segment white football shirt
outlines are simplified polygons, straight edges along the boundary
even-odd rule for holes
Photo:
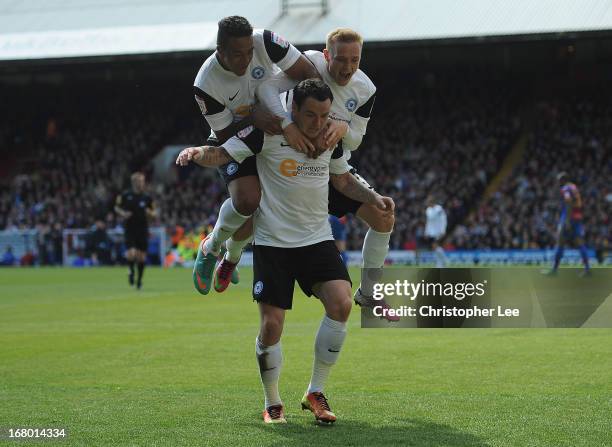
[[[204,116],[211,128],[211,136],[214,137],[214,131],[223,129],[249,115],[252,106],[255,102],[255,90],[259,84],[276,73],[289,69],[299,58],[301,54],[296,48],[274,32],[259,29],[253,31],[254,52],[252,60],[243,76],[237,76],[232,72],[223,68],[218,60],[216,52],[206,59],[199,71],[194,82],[194,88],[195,98]]]
[[[308,50],[304,54],[313,64],[323,80],[331,89],[334,97],[329,118],[347,122],[353,130],[365,136],[367,126],[374,104],[376,91],[376,87],[367,75],[360,69],[357,70],[349,82],[346,86],[341,86],[337,84],[328,72],[327,65],[324,54],[319,51]],[[345,155],[349,160],[350,156],[350,151],[345,150]]]
[[[256,245],[290,248],[312,245],[327,240],[333,240],[331,229],[328,219],[328,183],[330,174],[342,174],[348,172],[350,168],[340,151],[336,151],[338,158],[332,158],[332,151],[327,151],[314,160],[291,148],[282,135],[276,136],[266,135],[261,131],[250,126],[222,145],[233,159],[240,162],[253,154],[257,155],[257,167],[262,190],[262,196],[259,207],[254,216],[254,241]]]
[[[426,219],[425,236],[435,238],[437,239],[443,236],[446,232],[447,221],[447,217],[445,212],[441,205],[437,204],[426,208]]]

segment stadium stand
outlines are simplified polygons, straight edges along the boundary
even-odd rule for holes
[[[466,223],[455,230],[453,238],[462,240],[458,246],[470,248],[550,248],[554,246],[554,236],[560,209],[560,194],[555,175],[562,171],[567,172],[580,189],[584,203],[587,244],[600,250],[610,246],[610,216],[612,209],[612,191],[609,186],[612,175],[612,143],[612,106],[609,88],[601,85],[596,88],[566,94],[558,93],[553,96],[536,102],[536,124],[529,134],[528,141],[520,161],[498,191],[482,204]]]
[[[362,65],[379,89],[367,136],[350,161],[371,184],[397,201],[396,228],[391,240],[392,250],[414,250],[419,246],[424,226],[425,197],[433,193],[446,209],[449,221],[445,249],[550,249],[560,200],[553,176],[563,169],[573,176],[584,197],[588,245],[603,251],[611,244],[610,138],[612,101],[608,86],[612,64],[608,17],[595,0],[577,9],[567,0],[562,17],[552,17],[540,8],[516,10],[517,23],[505,23],[503,14],[482,14],[476,27],[468,10],[453,5],[453,26],[431,19],[440,13],[424,5],[407,12],[403,1],[389,1],[377,20],[356,13],[358,3],[329,3],[333,15],[307,9],[291,9],[277,16],[269,12],[279,5],[269,0],[269,8],[251,8],[245,12],[259,26],[272,27],[303,48],[319,48],[335,14],[342,14],[366,39]],[[162,3],[140,16],[137,0],[110,0],[115,9],[90,0],[78,7],[64,0],[33,10],[14,1],[0,1],[0,7],[11,13],[1,17],[0,51],[0,230],[34,230],[34,245],[12,238],[0,239],[0,251],[34,252],[38,263],[57,263],[61,257],[60,240],[63,229],[90,229],[99,220],[109,232],[120,227],[112,206],[117,193],[126,187],[132,170],[144,170],[150,183],[149,188],[161,212],[156,223],[166,228],[173,246],[181,246],[186,257],[192,256],[193,241],[213,223],[227,190],[220,180],[196,167],[174,170],[169,182],[155,178],[154,157],[167,146],[202,144],[209,132],[193,100],[191,84],[199,66],[215,45],[216,19],[230,13],[230,4],[181,2],[166,9]],[[366,227],[355,218],[348,220],[348,250],[360,250]],[[502,0],[493,0],[492,12],[513,7]],[[597,73],[597,89],[583,73]],[[556,83],[556,91],[539,88],[539,84]],[[578,30],[573,35],[557,34],[567,29]],[[193,28],[201,30],[196,40]]]
[[[408,84],[399,78],[391,79],[387,73],[379,91],[378,102],[362,147],[354,153],[352,163],[380,192],[394,196],[397,206],[397,225],[391,244],[393,249],[414,249],[423,231],[425,196],[434,192],[445,206],[449,216],[448,248],[549,248],[553,243],[555,219],[559,203],[553,175],[561,170],[574,172],[584,194],[590,245],[608,246],[610,203],[609,199],[611,106],[608,95],[593,96],[578,90],[566,99],[544,100],[519,96],[518,85],[488,81],[484,76],[468,72],[448,78],[428,72]],[[89,228],[100,218],[112,229],[119,224],[111,207],[118,191],[125,187],[130,171],[143,168],[151,177],[151,159],[165,144],[200,144],[209,132],[185,88],[180,93],[151,83],[135,90],[121,85],[98,90],[93,109],[84,87],[53,91],[34,89],[28,93],[29,101],[41,100],[47,107],[30,114],[21,109],[12,122],[2,125],[3,147],[17,146],[31,148],[13,165],[22,166],[19,172],[3,183],[0,195],[0,228],[39,228],[43,245],[57,246],[57,232],[64,228]],[[179,225],[194,233],[213,223],[219,207],[226,196],[225,186],[195,167],[188,171],[180,171],[175,184],[154,184],[151,188],[161,210],[160,221],[171,227]],[[537,118],[521,160],[495,193],[477,208],[485,189],[522,133],[520,110],[526,104],[537,109]],[[359,250],[366,228],[354,218],[349,223],[349,249]],[[51,262],[56,256],[44,255],[39,262]],[[118,87],[120,95],[110,94]]]

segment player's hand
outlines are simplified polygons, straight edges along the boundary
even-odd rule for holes
[[[311,158],[316,158],[330,148],[326,145],[325,141],[328,129],[331,124],[331,120],[329,120],[324,126],[316,138],[312,141],[315,147],[315,150]]]
[[[340,140],[345,136],[348,131],[349,127],[347,122],[335,120],[331,120],[327,130],[325,137],[324,143],[327,148],[331,150],[336,147]]]
[[[176,160],[176,165],[184,166],[188,165],[190,161],[196,161],[201,159],[203,155],[204,151],[204,147],[190,147],[182,150],[179,154]]]
[[[393,199],[391,197],[383,196],[376,194],[375,199],[373,203],[377,208],[388,213],[393,213],[395,206]]]
[[[316,150],[314,145],[312,143],[300,130],[295,123],[291,123],[284,129],[283,134],[289,145],[297,151],[303,153],[312,158],[314,155]]]
[[[281,125],[283,118],[273,114],[260,104],[258,104],[252,110],[251,114],[254,126],[259,129],[263,130],[266,134],[273,135],[279,135],[283,133],[283,130]]]

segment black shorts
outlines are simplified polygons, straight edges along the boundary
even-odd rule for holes
[[[252,176],[258,176],[255,154],[247,158],[241,163],[233,161],[217,168],[217,169],[227,186],[234,180],[241,177]]]
[[[324,241],[313,245],[294,248],[283,248],[257,245],[253,246],[254,265],[253,298],[257,302],[269,304],[284,309],[291,309],[295,282],[297,280],[302,291],[308,296],[313,296],[313,286],[318,283],[334,280],[345,280],[351,282],[350,277],[334,241]]]
[[[241,177],[250,176],[258,176],[255,154],[247,158],[241,163],[233,161],[218,167],[217,170],[227,186],[234,180]],[[219,144],[217,140],[210,137],[207,141],[207,145],[214,146],[218,146]]]
[[[355,215],[363,203],[352,199],[339,192],[330,181],[329,185],[328,202],[328,213],[337,217],[340,218],[347,214],[351,214]],[[350,172],[352,174],[369,189],[373,189],[365,179],[356,173],[356,171],[353,167]]]
[[[126,228],[124,234],[124,242],[127,249],[135,248],[136,249],[147,253],[148,247],[148,228]]]

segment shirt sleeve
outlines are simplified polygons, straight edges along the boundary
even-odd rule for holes
[[[233,159],[240,163],[250,156],[262,152],[264,136],[262,131],[251,126],[250,126],[240,131],[240,132],[235,136],[226,141],[222,146]]]
[[[281,94],[290,90],[298,83],[281,72],[266,80],[257,87],[256,94],[259,99],[264,105],[269,110],[276,116],[283,117],[282,128],[286,128],[292,122],[291,115],[288,109],[284,107],[281,98]]]
[[[351,151],[355,150],[359,147],[366,132],[368,123],[373,109],[376,95],[375,91],[370,96],[368,100],[357,109],[351,119],[348,132],[343,138],[343,148]]]
[[[342,139],[342,145],[343,149],[352,151],[357,149],[361,143],[364,135],[365,135],[369,119],[370,118],[364,118],[358,115],[354,115],[351,120],[349,124],[349,128],[346,134]]]
[[[238,136],[234,136],[221,145],[233,159],[239,163],[242,163],[245,159],[254,154],[244,141],[237,137]]]
[[[332,156],[330,160],[329,170],[330,174],[337,174],[335,175],[343,174],[350,171],[350,167],[345,157],[343,156],[336,158]]]
[[[370,118],[373,108],[376,97],[376,93],[374,92],[367,101],[356,110],[355,114],[361,117],[366,118]]]
[[[268,30],[263,30],[263,38],[266,51],[271,61],[277,65],[281,70],[285,71],[295,64],[301,55],[300,51],[278,34]]]
[[[222,130],[229,126],[233,123],[233,115],[230,110],[216,99],[201,89],[194,86],[194,92],[196,101],[204,117],[213,131],[217,131]]]

